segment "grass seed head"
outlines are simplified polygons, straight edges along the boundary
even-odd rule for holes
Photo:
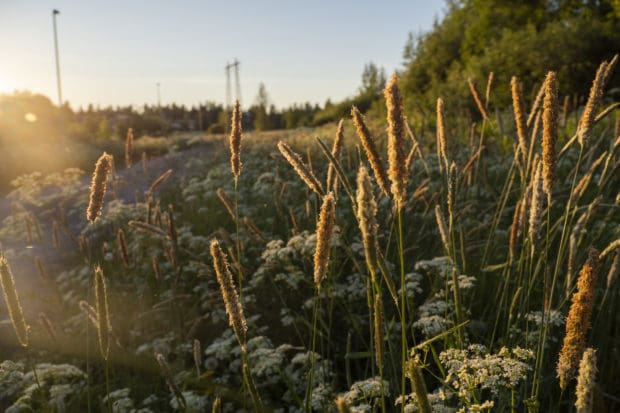
[[[593,399],[597,369],[597,363],[596,350],[588,347],[584,352],[579,365],[579,372],[577,380],[576,395],[576,400],[575,405],[577,409],[577,413],[593,413]]]
[[[15,285],[14,278],[6,258],[0,253],[0,281],[3,291],[6,305],[10,319],[17,336],[19,343],[24,347],[28,347],[29,343],[29,327],[25,321],[22,309]]]
[[[229,324],[233,330],[241,347],[245,348],[246,343],[247,323],[243,312],[243,308],[238,296],[228,262],[228,261],[217,240],[213,239],[210,245],[210,253],[212,257],[217,279],[225,306],[229,319]]]
[[[322,282],[327,275],[328,264],[330,253],[330,243],[335,223],[335,201],[333,192],[329,192],[323,199],[316,231],[316,247],[314,255],[314,281],[317,288],[320,288]]]
[[[605,61],[600,64],[592,84],[587,101],[578,125],[577,134],[579,142],[582,146],[587,143],[591,130],[593,126],[597,111],[602,99],[603,92],[605,81],[605,75],[608,65]]]
[[[354,105],[351,110],[351,115],[363,148],[375,176],[377,183],[381,190],[385,195],[389,195],[390,191],[390,183],[386,169],[377,149],[376,145],[365,122],[363,115],[360,112]]]
[[[127,168],[131,168],[132,164],[133,152],[133,145],[134,137],[133,130],[132,128],[128,128],[126,137],[125,148],[125,158],[126,166]]]
[[[543,108],[543,133],[542,148],[543,180],[543,188],[547,196],[549,205],[551,204],[552,188],[556,179],[557,157],[556,145],[558,136],[558,128],[559,106],[555,72],[551,71],[547,75],[545,82],[545,92]]]
[[[338,124],[337,130],[336,137],[333,143],[331,153],[334,159],[338,160],[340,156],[344,142],[344,119],[341,119]],[[327,178],[327,186],[328,190],[334,190],[337,180],[337,176],[334,165],[330,162],[328,167]]]
[[[480,93],[477,88],[477,86],[473,79],[474,78],[468,78],[468,83],[470,91],[473,97],[477,107],[481,115],[486,119],[488,118],[488,114],[484,104],[483,103],[481,98]],[[486,100],[488,101],[488,98],[492,81],[492,71],[489,77],[489,81],[487,85],[487,96]]]
[[[94,222],[101,214],[104,198],[106,191],[107,178],[111,168],[112,156],[104,152],[100,157],[96,163],[94,172],[92,178],[90,189],[90,199],[87,211],[87,220],[90,222]]]
[[[388,173],[391,183],[391,191],[394,199],[399,206],[403,204],[406,194],[406,185],[407,179],[405,141],[405,133],[402,95],[398,86],[398,79],[395,73],[390,78],[384,91],[387,110],[388,132],[388,148],[389,168]]]
[[[304,163],[299,155],[295,152],[284,142],[280,141],[277,146],[280,152],[310,189],[321,196],[324,194],[323,187],[316,177]]]
[[[445,122],[444,105],[443,99],[439,98],[437,100],[437,136],[438,156],[442,159],[438,159],[441,168],[442,161],[447,168],[448,162],[447,149],[446,126]]]
[[[527,124],[525,114],[525,105],[523,95],[522,86],[517,77],[513,76],[511,80],[511,86],[513,109],[516,126],[520,152],[524,158],[527,156],[529,146]]]
[[[566,333],[564,339],[557,366],[557,375],[560,380],[560,387],[564,390],[575,375],[585,347],[587,335],[591,324],[590,319],[592,311],[596,280],[599,264],[598,252],[594,249],[590,249],[587,261],[582,268],[577,283],[577,291],[573,294],[572,301],[566,323]]]
[[[357,191],[356,195],[357,205],[357,217],[362,236],[362,241],[364,246],[367,265],[373,277],[376,272],[377,266],[377,262],[378,240],[377,235],[378,227],[376,219],[377,205],[374,195],[372,182],[366,168],[362,165],[358,171],[357,180]]]
[[[242,117],[239,100],[236,100],[232,113],[230,138],[231,166],[231,170],[236,180],[239,177],[242,167],[240,156],[242,133]]]

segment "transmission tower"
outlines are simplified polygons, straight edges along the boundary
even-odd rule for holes
[[[235,98],[241,102],[241,89],[239,77],[239,67],[240,63],[236,58],[233,63],[229,63],[225,66],[226,74],[226,107],[231,109],[232,105],[232,99],[231,95],[232,93],[231,89],[230,70],[234,68],[235,73]]]

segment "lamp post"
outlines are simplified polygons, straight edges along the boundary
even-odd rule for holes
[[[57,30],[56,15],[60,14],[59,10],[53,8],[52,15],[53,20],[54,42],[55,50],[56,72],[57,81],[58,103],[59,107],[63,106],[62,105],[62,101],[61,80],[60,73],[59,54],[57,34]]]

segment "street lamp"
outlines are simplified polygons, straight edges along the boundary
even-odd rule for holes
[[[61,13],[58,9],[53,9],[52,14],[53,21],[54,39],[55,51],[56,69],[57,81],[58,103],[59,107],[63,106],[62,105],[62,99],[61,82],[60,73],[59,54],[57,32],[56,15]]]

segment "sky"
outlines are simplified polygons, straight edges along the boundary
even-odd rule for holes
[[[157,83],[160,83],[161,104],[176,103],[190,106],[205,101],[226,102],[226,64],[238,58],[242,105],[249,106],[255,101],[260,81],[264,83],[271,102],[280,108],[299,102],[324,103],[328,98],[335,101],[354,95],[360,84],[364,64],[372,61],[390,73],[402,67],[402,53],[409,32],[417,34],[431,30],[434,21],[442,16],[445,6],[444,0],[373,1],[363,0],[303,0],[218,1],[108,0],[0,0],[0,94],[22,89],[44,94],[57,102],[52,16],[52,9],[60,10],[57,19],[63,101],[68,101],[74,109],[91,103],[103,106],[157,104]]]

